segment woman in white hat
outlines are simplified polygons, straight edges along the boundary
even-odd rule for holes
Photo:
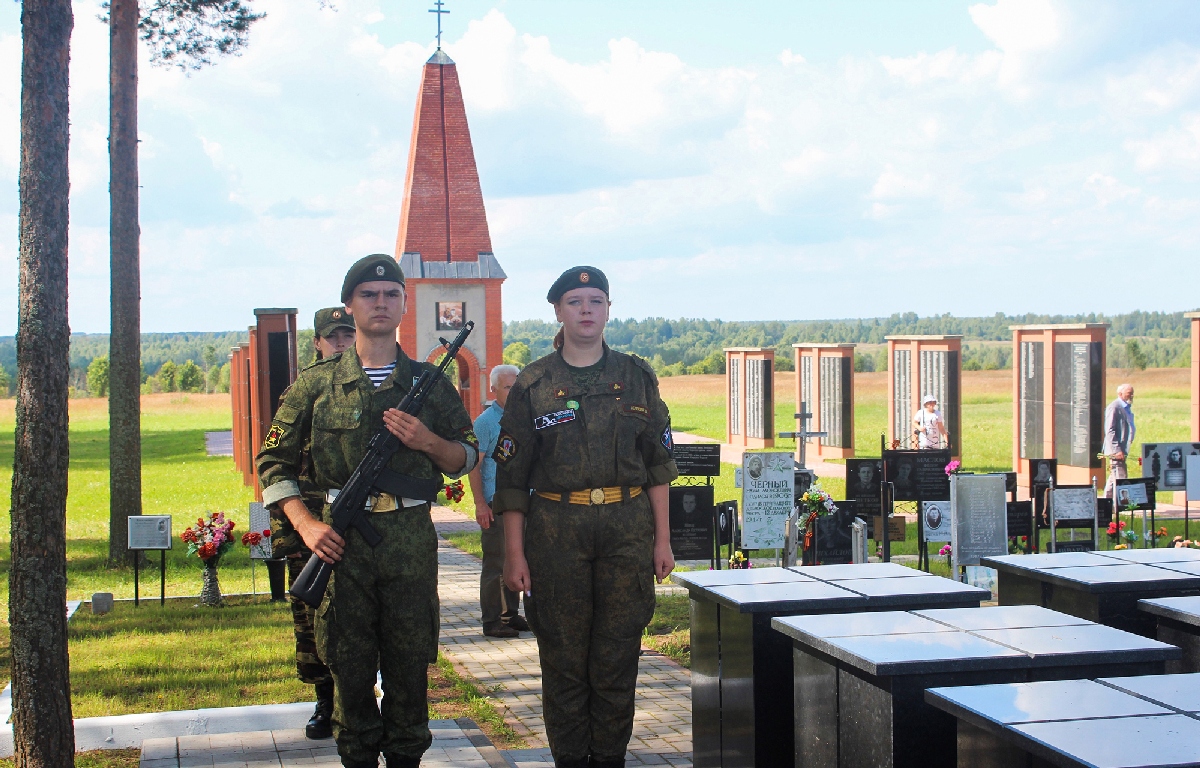
[[[922,402],[922,408],[914,418],[914,425],[919,449],[938,449],[943,447],[943,438],[948,446],[948,434],[943,417],[937,406],[937,399],[931,395],[926,395]]]

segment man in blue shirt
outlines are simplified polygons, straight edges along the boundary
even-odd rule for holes
[[[509,393],[520,370],[513,365],[499,365],[490,372],[490,383],[494,400],[474,422],[475,433],[478,438],[481,462],[468,474],[476,511],[476,519],[481,528],[481,547],[484,555],[480,581],[480,602],[484,635],[499,638],[516,638],[520,632],[530,630],[526,620],[518,614],[520,594],[508,589],[503,582],[505,544],[503,527],[492,513],[491,506],[496,486],[496,463],[492,457],[500,432],[500,421]]]

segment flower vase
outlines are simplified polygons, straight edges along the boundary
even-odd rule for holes
[[[200,596],[200,605],[210,607],[219,607],[224,604],[218,579],[218,566],[219,556],[215,556],[203,561],[204,567],[202,578],[202,588]]]

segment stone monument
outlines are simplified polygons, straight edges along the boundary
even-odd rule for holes
[[[410,356],[433,363],[443,352],[438,336],[453,337],[469,319],[476,327],[457,357],[457,388],[472,419],[487,405],[489,371],[503,361],[501,286],[506,276],[494,255],[456,64],[439,48],[426,63],[417,99],[396,249],[397,258],[406,277],[408,309],[398,329],[399,342]]]
[[[234,348],[231,358],[231,402],[235,466],[241,470],[244,483],[254,489],[256,500],[261,501],[261,492],[254,466],[254,459],[268,431],[282,392],[296,379],[298,372],[297,327],[297,310],[293,308],[260,308],[254,310],[256,325],[249,327],[249,343]]]
[[[1014,425],[1013,440],[1014,468],[1018,474],[1018,485],[1028,494],[1031,480],[1030,459],[1057,459],[1057,483],[1061,485],[1104,485],[1105,471],[1102,461],[1096,458],[1103,445],[1103,420],[1107,394],[1105,382],[1107,323],[1032,325],[1013,326]]]
[[[821,458],[844,459],[854,457],[853,382],[855,344],[830,344],[806,343],[794,345],[796,380],[795,388],[798,411],[801,403],[807,403],[814,416],[811,430],[826,433],[814,446],[816,455]]]
[[[900,441],[900,448],[916,447],[913,437],[913,420],[924,396],[930,395],[936,398],[947,428],[951,457],[961,458],[961,335],[913,335],[913,336],[887,336],[889,369],[888,384],[888,419],[889,441]]]
[[[1190,319],[1191,333],[1191,367],[1190,388],[1191,410],[1191,441],[1200,443],[1200,312],[1185,313],[1185,318]]]
[[[774,413],[773,370],[774,350],[769,348],[726,348],[727,420],[726,443],[745,448],[774,448]]]

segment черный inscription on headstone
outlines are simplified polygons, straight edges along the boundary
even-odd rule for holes
[[[1005,478],[999,475],[960,475],[951,477],[952,556],[955,566],[978,565],[981,557],[1003,555],[1008,553]]]
[[[748,549],[779,548],[783,546],[784,522],[793,509],[794,461],[791,452],[743,453],[742,489],[743,493],[742,514],[743,519],[742,536],[742,547]]]

